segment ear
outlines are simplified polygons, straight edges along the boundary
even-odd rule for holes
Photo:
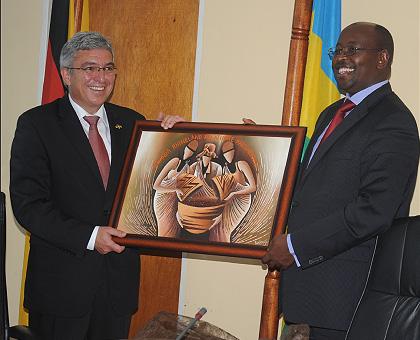
[[[70,86],[71,81],[70,80],[71,77],[70,72],[68,69],[64,68],[63,67],[60,71],[63,81],[66,86]]]
[[[389,63],[389,54],[387,50],[385,49],[381,51],[380,50],[377,64],[377,68],[379,69],[383,69],[387,67]]]

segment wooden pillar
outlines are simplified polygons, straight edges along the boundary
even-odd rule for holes
[[[83,0],[74,0],[74,23],[75,33],[80,31],[81,30],[82,18],[83,4]]]
[[[295,5],[293,19],[291,40],[290,44],[288,65],[283,108],[282,121],[282,125],[295,126],[299,125],[300,114],[302,102],[304,81],[308,47],[309,41],[309,35],[311,20],[313,0],[295,0]]]
[[[278,332],[279,314],[278,310],[279,304],[278,293],[280,281],[280,273],[277,271],[269,271],[266,276],[265,280],[263,296],[262,308],[260,324],[260,328],[259,339],[261,340],[276,339]]]
[[[313,0],[295,0],[289,56],[284,98],[282,121],[282,125],[293,126],[298,126],[299,124],[302,102],[304,81],[311,21]],[[280,273],[276,271],[271,272],[269,271],[266,276],[265,281],[261,315],[259,340],[276,340],[278,332],[279,314],[278,306],[279,302],[279,296],[278,292],[280,284]]]

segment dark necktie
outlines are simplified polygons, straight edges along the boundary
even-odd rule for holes
[[[345,100],[342,104],[338,109],[332,120],[325,133],[321,140],[321,143],[324,142],[337,126],[344,120],[345,114],[347,112],[354,108],[356,105],[352,102],[349,100]]]
[[[109,176],[110,168],[110,164],[107,151],[103,140],[100,135],[97,127],[97,123],[100,117],[96,116],[84,116],[83,119],[89,123],[89,127],[88,138],[98,165],[105,189],[106,189]]]

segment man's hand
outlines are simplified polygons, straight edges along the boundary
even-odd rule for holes
[[[243,123],[246,125],[256,125],[256,122],[251,119],[247,118],[242,118]]]
[[[104,254],[111,252],[121,253],[126,247],[119,245],[112,240],[112,236],[122,237],[121,238],[126,236],[126,233],[111,227],[99,227],[95,242],[95,248],[99,253]]]
[[[262,258],[262,262],[268,266],[269,270],[280,270],[284,269],[288,267],[294,263],[294,258],[290,253],[287,244],[287,237],[285,234],[281,234],[273,239],[272,240],[269,245],[267,254]]]
[[[158,121],[161,121],[161,127],[165,129],[169,129],[173,127],[176,123],[181,122],[185,122],[186,120],[182,117],[178,115],[165,115],[161,112],[160,112],[157,118]]]

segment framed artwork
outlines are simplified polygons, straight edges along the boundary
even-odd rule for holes
[[[306,129],[301,127],[207,123],[179,123],[169,130],[162,129],[159,122],[147,121],[137,121],[134,128],[111,214],[110,225],[129,234],[124,238],[114,238],[119,244],[145,248],[155,248],[198,253],[257,258],[264,256],[271,238],[284,231],[305,136]]]

